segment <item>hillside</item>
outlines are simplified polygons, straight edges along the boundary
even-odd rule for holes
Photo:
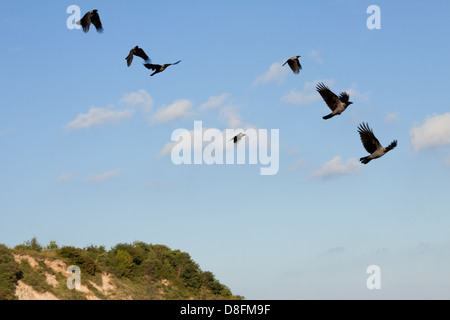
[[[232,294],[229,288],[219,282],[211,272],[201,270],[198,264],[193,261],[187,253],[171,249],[163,245],[156,245],[137,242],[130,244],[118,244],[108,251],[103,247],[90,246],[82,249],[73,247],[60,247],[53,241],[44,249],[35,238],[13,248],[0,244],[0,300],[190,300],[240,300],[244,298]],[[67,272],[68,266],[78,266],[80,271],[80,286],[74,289],[69,289],[67,280],[75,275]],[[76,284],[75,280],[68,283]]]

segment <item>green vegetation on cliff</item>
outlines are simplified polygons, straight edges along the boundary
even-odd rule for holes
[[[197,299],[202,300],[215,299],[236,300],[244,297],[233,295],[229,288],[218,281],[212,272],[202,271],[197,263],[193,261],[189,254],[178,250],[172,250],[166,246],[135,242],[131,244],[118,244],[109,250],[102,246],[98,247],[92,245],[82,249],[69,246],[59,247],[53,240],[48,246],[42,247],[35,238],[11,249],[0,244],[0,300],[19,298],[15,290],[20,282],[39,293],[48,293],[56,298],[65,300],[94,298],[99,299],[117,299],[174,300]],[[74,265],[81,269],[81,284],[88,290],[71,290],[67,288],[67,279],[69,275],[61,270],[57,271],[50,266],[55,263],[61,262],[65,268]],[[109,282],[109,290],[102,290],[105,275]]]

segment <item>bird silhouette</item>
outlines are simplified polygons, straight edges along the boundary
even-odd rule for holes
[[[381,157],[391,150],[397,146],[397,140],[395,140],[386,148],[382,147],[380,143],[367,123],[363,123],[358,127],[358,131],[360,135],[361,140],[365,149],[371,155],[364,157],[360,158],[361,163],[368,164],[371,160],[376,159]]]
[[[239,134],[232,138],[233,139],[229,140],[234,142],[234,144],[236,144],[245,136],[247,135],[243,133],[239,133]]]
[[[300,56],[294,56],[296,57],[292,57],[286,61],[283,65],[283,66],[287,64],[288,64],[291,69],[294,73],[295,74],[299,74],[300,70],[302,70],[302,67],[300,63],[298,58],[302,57]]]
[[[354,103],[349,101],[350,96],[347,92],[342,92],[339,97],[335,94],[326,86],[322,83],[317,84],[317,90],[327,105],[333,112],[323,117],[326,120],[331,118],[344,112],[349,105]]]
[[[143,65],[148,69],[156,71],[149,76],[153,76],[159,73],[164,71],[167,67],[174,65],[176,65],[181,62],[181,60],[174,63],[161,65],[157,64],[153,64],[147,63]]]
[[[127,66],[130,67],[132,63],[134,55],[135,56],[139,57],[145,60],[145,62],[150,63],[151,63],[151,59],[148,56],[144,51],[143,49],[137,46],[130,50],[129,55],[125,58],[127,62]]]
[[[84,32],[86,33],[89,31],[91,23],[96,27],[97,32],[102,33],[103,31],[103,27],[97,9],[94,9],[94,10],[87,12],[84,16],[80,21],[76,22],[77,24],[82,26]]]

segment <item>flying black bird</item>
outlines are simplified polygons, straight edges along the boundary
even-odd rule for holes
[[[245,136],[247,135],[243,133],[239,133],[239,134],[232,138],[233,139],[229,140],[234,142],[234,144],[237,144],[238,142],[239,141]]]
[[[150,70],[156,71],[149,76],[153,76],[158,73],[162,72],[168,67],[172,65],[175,65],[181,62],[181,60],[174,63],[170,64],[159,65],[157,64],[153,64],[147,63],[143,65],[148,69],[152,69]]]
[[[81,20],[77,22],[77,24],[82,26],[84,32],[86,33],[89,31],[91,22],[95,27],[97,31],[97,32],[102,33],[103,31],[102,23],[98,14],[98,10],[94,8],[94,10],[87,12]]]
[[[133,58],[135,56],[139,57],[145,60],[145,62],[150,63],[151,63],[151,60],[144,51],[144,50],[137,46],[130,50],[129,54],[126,58],[128,67],[132,64]]]
[[[339,97],[335,94],[326,86],[322,83],[317,84],[317,90],[320,94],[328,106],[333,112],[328,115],[323,117],[324,120],[329,119],[344,112],[349,105],[354,103],[349,101],[350,96],[347,92],[342,92]]]
[[[374,134],[371,128],[366,124],[362,123],[358,128],[358,131],[360,135],[361,140],[365,149],[370,155],[360,159],[361,163],[366,164],[370,162],[371,160],[376,159],[381,157],[391,150],[397,146],[397,140],[395,140],[386,148],[382,147],[380,143]]]
[[[296,57],[292,57],[286,61],[283,65],[283,66],[287,64],[286,63],[290,66],[291,70],[296,74],[299,74],[300,70],[302,70],[302,67],[300,63],[298,58],[302,57],[300,56],[294,56]]]

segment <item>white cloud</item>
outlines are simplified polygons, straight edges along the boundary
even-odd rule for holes
[[[293,89],[286,95],[281,98],[281,101],[289,104],[300,105],[307,105],[312,103],[321,99],[320,94],[316,91],[316,87],[319,82],[322,82],[328,86],[332,86],[334,83],[334,79],[324,79],[320,80],[316,80],[311,82],[306,82],[302,91],[298,91]]]
[[[159,153],[157,157],[157,159],[162,159],[164,156],[169,155],[171,154],[174,147],[180,142],[177,141],[173,141],[175,142],[168,142]]]
[[[300,148],[296,147],[291,149],[287,152],[288,155],[292,155],[297,154],[300,152]]]
[[[120,168],[115,170],[99,174],[90,174],[88,177],[84,179],[84,181],[89,182],[102,182],[106,180],[115,178],[119,177],[122,173],[122,171]]]
[[[324,62],[320,54],[317,50],[313,49],[310,53],[309,51],[309,57],[316,62],[321,65],[324,65]]]
[[[307,162],[306,160],[301,158],[302,159],[298,159],[296,163],[294,165],[290,166],[288,170],[292,172],[296,171],[300,169],[308,167],[307,166]]]
[[[450,145],[450,112],[441,115],[433,114],[432,116],[428,116],[424,123],[420,126],[417,122],[414,126],[410,131],[411,144],[415,151],[418,152],[424,149]]]
[[[227,98],[231,96],[230,94],[226,93],[224,93],[223,95],[210,97],[207,102],[203,103],[199,108],[200,111],[211,109],[214,109],[219,107],[225,102]]]
[[[147,113],[151,111],[153,107],[153,100],[150,95],[146,90],[141,89],[140,91],[125,94],[121,100],[120,99],[119,104],[124,104],[130,106],[136,106],[140,107],[141,111],[145,113]]]
[[[353,174],[358,172],[362,170],[363,166],[360,164],[356,158],[352,158],[348,160],[344,163],[341,156],[336,156],[330,161],[325,163],[322,168],[312,173],[312,178],[324,179]]]
[[[270,82],[274,82],[280,85],[280,84],[284,83],[285,78],[289,74],[290,70],[290,69],[287,65],[283,67],[281,63],[277,62],[272,64],[268,71],[262,75],[258,77],[254,83],[254,85],[266,84]]]
[[[386,120],[384,120],[386,124],[389,124],[400,121],[399,120],[399,113],[397,112],[392,112],[394,113],[390,113],[386,114],[385,119]]]
[[[166,107],[163,107],[157,111],[155,115],[152,116],[150,120],[152,124],[159,123],[163,123],[175,120],[176,119],[188,116],[191,112],[193,104],[191,101],[184,99],[186,100],[177,100],[172,104]]]
[[[75,177],[75,173],[64,173],[60,175],[59,175],[57,179],[57,182],[65,182],[69,181]]]
[[[371,92],[362,92],[357,89],[358,85],[356,83],[352,83],[351,87],[349,89],[343,90],[341,90],[347,92],[350,96],[350,101],[355,102],[360,102],[365,103],[369,101],[370,99]],[[338,95],[339,95],[340,92],[334,92]]]
[[[226,124],[228,128],[233,129],[242,128],[243,124],[242,117],[238,110],[239,110],[239,106],[225,106],[220,112],[220,117]]]
[[[134,114],[134,110],[130,109],[120,110],[113,110],[114,106],[110,105],[105,108],[92,107],[87,114],[79,114],[74,121],[68,123],[65,127],[67,130],[84,129],[89,128],[93,126],[105,124],[117,124],[122,121],[129,118]]]
[[[122,105],[126,105],[126,108],[122,110],[115,110],[115,105],[109,105],[104,108],[92,107],[86,114],[80,113],[76,118],[76,119],[68,123],[65,127],[66,130],[84,129],[105,124],[117,124],[133,116],[137,109],[144,113],[147,113],[151,111],[153,107],[153,100],[148,92],[144,90],[140,90],[138,91],[124,94],[122,98],[118,103]]]

